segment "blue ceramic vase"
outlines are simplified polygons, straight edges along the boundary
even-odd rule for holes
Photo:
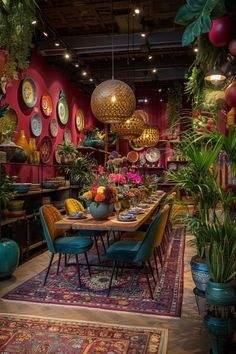
[[[89,207],[90,212],[94,219],[99,220],[106,220],[111,214],[111,205],[110,203],[102,202],[97,205],[96,204],[92,202]]]
[[[10,277],[11,275],[16,269],[18,265],[19,261],[20,252],[18,244],[13,240],[7,239],[3,239],[1,240],[0,241],[0,279],[6,279]]]
[[[208,269],[208,266],[206,262],[201,262],[201,261],[197,259],[197,256],[193,256],[190,263],[191,267],[192,277],[195,284],[198,289],[205,292],[206,290],[207,285],[209,281],[210,277]]]

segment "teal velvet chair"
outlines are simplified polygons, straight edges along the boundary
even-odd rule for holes
[[[65,236],[64,230],[57,230],[54,225],[56,221],[63,219],[61,213],[52,205],[47,204],[39,208],[39,212],[40,220],[42,225],[43,231],[47,244],[48,250],[52,253],[49,264],[44,281],[45,286],[47,279],[51,266],[53,259],[55,254],[59,254],[58,264],[57,269],[57,275],[59,272],[60,263],[62,254],[67,255],[75,255],[78,274],[79,284],[81,286],[79,263],[78,255],[84,253],[85,257],[88,268],[89,274],[91,277],[90,267],[88,262],[87,251],[93,246],[93,241],[89,238],[82,237],[76,236]]]
[[[115,272],[118,273],[119,262],[123,262],[125,261],[134,263],[141,262],[146,274],[147,281],[151,298],[153,299],[153,295],[149,279],[148,269],[147,264],[148,264],[152,276],[155,282],[153,271],[151,266],[150,259],[153,254],[155,243],[156,234],[159,227],[162,215],[162,211],[159,211],[155,218],[148,228],[142,241],[128,240],[123,240],[116,242],[110,246],[107,250],[106,257],[113,261],[113,265],[107,296],[109,296],[111,289],[112,282]]]

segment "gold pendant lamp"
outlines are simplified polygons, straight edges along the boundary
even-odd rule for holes
[[[104,81],[97,86],[93,92],[91,98],[91,109],[95,117],[101,122],[105,124],[110,123],[118,123],[125,122],[128,118],[132,116],[135,110],[136,106],[136,99],[133,90],[125,82],[118,80],[114,80],[114,40],[113,35],[114,29],[113,6],[113,0],[111,2],[112,24],[112,79]]]
[[[158,143],[159,139],[159,132],[157,127],[153,127],[146,125],[145,130],[144,128],[143,132],[139,138],[133,140],[136,146],[139,147],[152,147],[156,145]]]
[[[125,139],[130,140],[138,138],[142,133],[146,125],[145,121],[143,120],[143,116],[139,113],[142,111],[135,111],[131,117],[127,119],[124,123],[116,123],[112,124],[112,131],[116,133],[119,137],[121,139]]]

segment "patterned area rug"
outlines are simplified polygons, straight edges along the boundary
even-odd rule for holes
[[[165,354],[167,349],[168,330],[164,329],[124,327],[87,322],[58,320],[5,314],[0,316],[0,353],[30,353],[32,354],[37,353],[90,354],[112,354],[135,354],[154,353]]]
[[[155,287],[153,279],[151,283],[154,293],[154,300],[151,300],[146,279],[144,272],[137,271],[137,269],[124,269],[112,283],[112,289],[109,297],[107,297],[107,289],[111,273],[111,269],[106,267],[92,267],[92,277],[89,279],[87,266],[81,266],[82,284],[81,288],[78,284],[78,277],[75,265],[65,267],[62,261],[59,276],[56,275],[57,261],[51,268],[46,286],[42,286],[45,275],[45,270],[27,281],[11,291],[2,298],[6,300],[33,302],[47,304],[66,305],[107,310],[112,311],[125,311],[131,313],[135,313],[173,317],[180,317],[182,304],[183,290],[183,278],[185,239],[185,228],[181,227],[174,230],[174,233],[167,252],[164,266],[161,275],[160,280]]]

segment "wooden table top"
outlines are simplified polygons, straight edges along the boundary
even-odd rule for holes
[[[91,214],[87,214],[85,219],[75,220],[76,219],[71,219],[67,216],[61,220],[55,223],[55,228],[67,230],[71,229],[74,230],[103,230],[126,231],[136,231],[149,217],[153,213],[157,207],[161,202],[166,194],[163,192],[162,194],[158,195],[158,199],[148,205],[148,208],[144,209],[144,214],[135,214],[137,220],[133,221],[121,221],[117,220],[116,215],[112,214],[107,220],[103,220],[99,221],[94,219]]]

